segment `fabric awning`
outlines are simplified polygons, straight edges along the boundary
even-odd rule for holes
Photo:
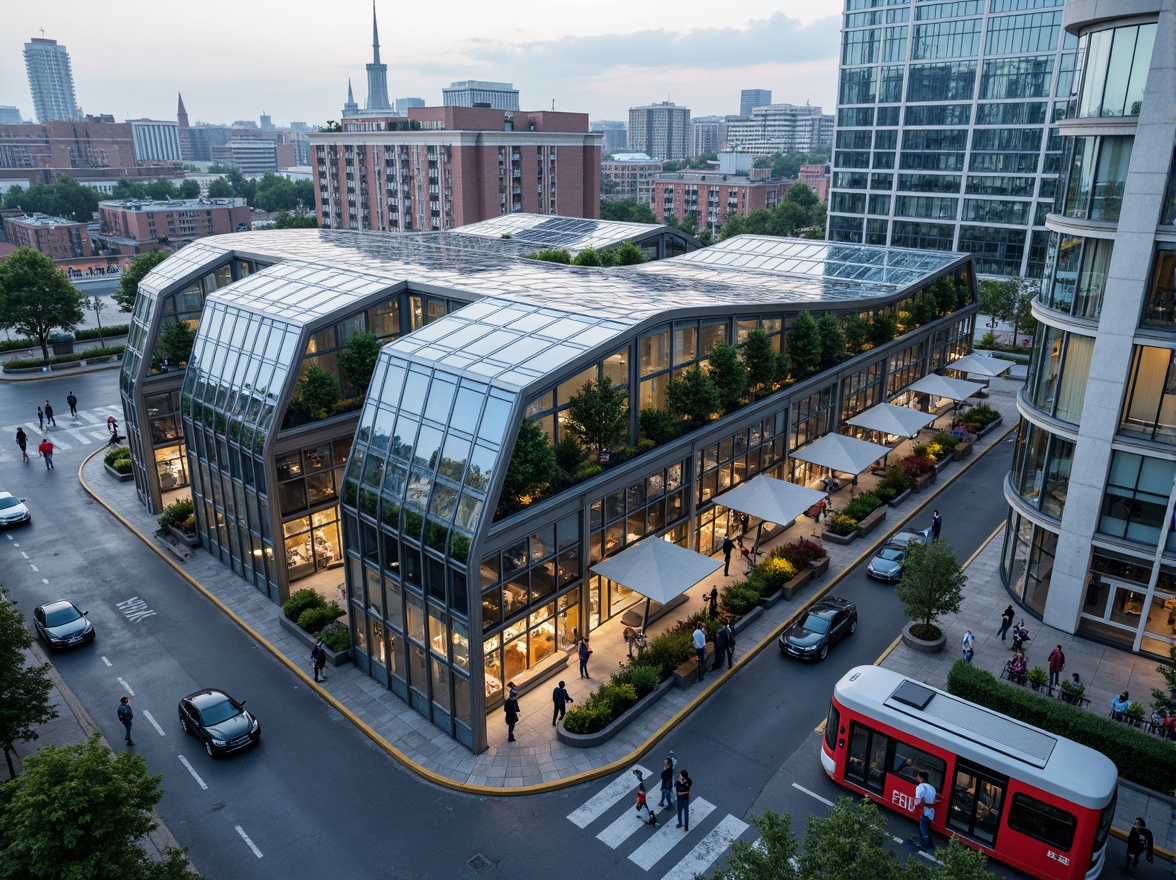
[[[898,436],[913,437],[921,429],[934,420],[935,415],[906,407],[883,403],[873,407],[848,420],[846,424]]]
[[[792,457],[843,473],[854,474],[862,473],[876,461],[882,458],[891,451],[889,447],[882,445],[835,433],[825,435],[819,440],[793,453]]]
[[[909,386],[907,390],[956,401],[964,401],[985,387],[982,383],[950,378],[936,374],[926,376]]]
[[[721,568],[723,562],[671,543],[661,538],[651,536],[590,567],[590,571],[620,584],[629,589],[663,605],[673,600]]]
[[[747,514],[769,523],[788,524],[824,498],[824,492],[802,486],[762,474],[716,497],[714,503]]]
[[[1014,366],[1014,362],[994,357],[971,354],[947,364],[946,368],[950,370],[990,377],[1000,376]]]

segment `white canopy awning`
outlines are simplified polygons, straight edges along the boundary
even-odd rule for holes
[[[715,503],[770,523],[788,524],[824,498],[825,493],[762,474],[714,498]]]
[[[828,468],[841,473],[858,474],[868,469],[870,465],[890,452],[890,447],[835,433],[825,435],[819,440],[793,453],[792,457]]]
[[[1014,366],[1014,362],[999,358],[974,354],[971,354],[947,364],[946,368],[950,370],[990,377],[1000,376]]]
[[[950,378],[936,374],[926,376],[909,386],[907,390],[956,401],[963,401],[975,394],[983,388],[984,384],[963,380]]]
[[[664,605],[676,598],[722,567],[723,562],[671,543],[661,538],[650,536],[589,568],[593,573],[614,581],[635,592]]]
[[[847,424],[892,435],[912,437],[921,429],[934,420],[935,415],[906,407],[883,403],[873,407],[848,420]]]

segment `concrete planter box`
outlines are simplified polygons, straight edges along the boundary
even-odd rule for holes
[[[844,546],[848,545],[858,537],[859,533],[857,529],[844,536],[838,535],[827,529],[822,532],[822,540],[826,542]]]
[[[978,439],[983,437],[997,429],[1003,422],[1003,416],[999,416],[998,418],[980,430],[977,434]]]
[[[912,490],[909,486],[901,492],[893,499],[887,502],[887,505],[892,508],[897,507],[903,503],[912,494]]]
[[[902,630],[901,637],[903,644],[915,651],[926,654],[933,654],[941,652],[946,644],[946,632],[940,628],[940,638],[933,640],[924,640],[913,635],[911,631],[916,622],[910,622]]]
[[[124,474],[119,472],[110,466],[104,463],[103,467],[108,474],[120,482],[126,482],[134,479],[134,475],[133,470]]]
[[[751,609],[736,621],[732,624],[732,628],[737,634],[745,629],[752,623],[758,619],[764,612],[763,607],[756,607]]]
[[[949,456],[945,456],[945,457],[936,461],[935,466],[935,471],[937,475],[939,473],[955,460]]]
[[[609,740],[656,702],[675,685],[675,678],[672,676],[661,683],[656,689],[640,699],[631,707],[599,731],[589,734],[577,734],[567,731],[562,724],[557,726],[557,737],[560,742],[571,747],[580,748],[589,748],[601,745]]]
[[[952,460],[957,461],[961,460],[972,452],[972,446],[971,442],[964,440],[957,444],[952,451]]]
[[[200,546],[200,540],[198,536],[190,536],[173,526],[168,525],[167,529],[168,533],[176,540],[180,542],[186,546],[195,548]],[[131,476],[133,480],[133,474]]]
[[[869,514],[859,522],[857,531],[861,536],[866,536],[882,522],[885,520],[888,510],[887,506],[883,505],[878,508]]]
[[[918,475],[912,481],[912,490],[917,493],[923,491],[923,489],[935,480],[937,476],[937,471]]]
[[[781,600],[791,600],[796,592],[803,588],[814,576],[813,569],[807,568],[800,571],[784,584],[781,589],[770,595],[761,597],[759,605],[763,608],[771,608]]]
[[[810,565],[810,569],[812,573],[812,578],[815,579],[820,577],[827,573],[830,565],[830,557],[824,556],[813,561]]]
[[[306,646],[306,657],[309,666],[309,653],[313,648],[316,641],[316,636],[304,631],[293,622],[287,619],[284,614],[279,613],[278,619],[281,626],[293,635]],[[323,645],[326,653],[326,665],[333,667],[338,667],[344,664],[351,662],[350,649],[340,652],[335,652]]]
[[[697,670],[698,666],[696,658],[692,658],[679,666],[669,678],[679,687],[688,688],[698,682]],[[714,644],[708,641],[703,669],[709,671],[714,661]]]

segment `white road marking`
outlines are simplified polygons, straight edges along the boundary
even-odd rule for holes
[[[135,696],[134,692],[124,679],[118,676],[117,680],[120,684],[127,692],[131,696]]]
[[[203,791],[208,789],[207,784],[203,781],[199,775],[188,761],[183,755],[177,756],[179,760],[186,768],[196,781]]]
[[[647,871],[673,848],[684,839],[684,833],[676,824],[676,807],[666,815],[665,823],[663,827],[629,856],[629,860]],[[691,798],[690,805],[691,820],[696,823],[701,822],[715,809],[714,805],[702,798]],[[686,877],[693,877],[693,874],[687,874]]]
[[[579,827],[584,828],[600,816],[610,807],[624,796],[632,795],[635,800],[636,780],[630,771],[627,771],[566,817]],[[650,777],[651,771],[637,765],[643,776]]]
[[[48,579],[44,578],[42,578],[42,582],[47,585],[49,583]]]
[[[257,858],[262,858],[263,854],[247,835],[241,826],[237,825],[235,828],[241,837]]]
[[[148,711],[144,710],[143,714],[150,724],[156,729],[160,736],[166,736],[165,731]]]
[[[136,596],[122,602],[116,603],[116,605],[130,622],[136,622],[150,616],[155,616],[155,612],[150,608],[146,602],[139,597]]]
[[[30,558],[27,553],[25,553],[22,549],[21,554],[22,558],[26,559],[26,560]]]
[[[30,568],[35,572],[39,572],[39,570],[36,565],[30,563]]]
[[[648,814],[644,811],[638,813],[636,809],[630,810],[626,809],[620,816],[598,834],[596,838],[614,850],[629,837],[645,824]]]
[[[827,799],[794,782],[791,786],[802,792],[819,801],[829,807],[833,807],[834,803]]]
[[[718,826],[704,837],[702,841],[695,846],[693,850],[668,872],[664,875],[663,880],[690,880],[708,870],[734,839],[738,838],[749,826],[744,822],[731,815],[727,815],[721,821]]]
[[[107,667],[112,667],[112,663],[108,660],[106,656],[101,656],[101,660],[104,662]]]

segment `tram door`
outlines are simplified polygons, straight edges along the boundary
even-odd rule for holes
[[[952,785],[946,825],[950,829],[993,848],[999,827],[1008,779],[962,759],[957,761]]]
[[[845,776],[847,780],[878,793],[883,793],[886,773],[886,758],[890,741],[889,737],[854,721],[852,725]]]

